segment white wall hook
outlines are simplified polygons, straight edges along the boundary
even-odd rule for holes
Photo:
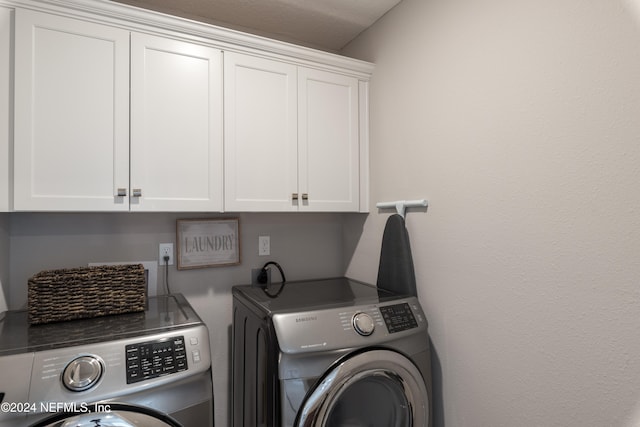
[[[427,207],[428,203],[426,199],[420,199],[418,200],[406,200],[390,202],[380,202],[376,204],[376,207],[380,209],[386,209],[395,208],[398,214],[404,218],[405,216],[406,208],[419,207]]]

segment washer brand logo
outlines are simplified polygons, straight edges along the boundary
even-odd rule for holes
[[[317,316],[308,316],[304,317],[298,317],[295,319],[296,323],[304,322],[315,321],[317,320]]]

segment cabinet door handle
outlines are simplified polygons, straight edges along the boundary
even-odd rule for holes
[[[132,196],[135,197],[141,197],[142,195],[142,190],[140,189],[132,189]]]
[[[118,188],[117,191],[117,197],[125,197],[127,194],[127,189],[125,188]]]
[[[297,201],[299,196],[298,197],[298,193],[292,193],[292,199],[293,201]]]
[[[303,193],[302,196],[302,200],[306,200],[305,201],[309,199],[309,197],[308,193]]]

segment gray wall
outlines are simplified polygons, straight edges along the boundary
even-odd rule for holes
[[[377,63],[371,86],[371,202],[427,197],[431,202],[427,212],[410,212],[407,217],[421,299],[428,318],[437,360],[438,421],[452,427],[575,426],[636,426],[640,424],[640,170],[640,3],[620,0],[471,0],[404,0],[345,50],[348,55]],[[356,246],[346,273],[352,277],[372,281],[376,277],[370,261],[376,258],[387,212],[369,215],[361,235],[351,235],[347,245]]]
[[[339,276],[344,274],[342,243],[342,214],[242,214],[237,216],[240,220],[242,263],[237,266],[177,271],[174,265],[168,269],[171,291],[184,294],[209,327],[211,341],[216,412],[216,425],[228,426],[229,352],[232,301],[230,288],[236,284],[250,283],[250,269],[261,267],[267,260],[275,260],[282,265],[288,280]],[[0,215],[0,279],[10,275],[10,303],[12,308],[24,307],[26,303],[27,280],[33,274],[46,269],[83,266],[90,262],[140,261],[158,260],[158,243],[176,241],[176,218],[222,217],[217,215],[167,214],[79,214],[13,213]],[[258,257],[258,235],[271,235],[271,256]],[[278,272],[273,272],[273,281],[279,281]],[[165,272],[163,267],[158,270],[159,277]],[[9,255],[11,268],[7,273]]]

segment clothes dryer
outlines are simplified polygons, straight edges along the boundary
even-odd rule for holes
[[[252,286],[237,286],[233,288],[232,426],[237,427],[274,426],[285,427],[371,426],[391,427],[431,426],[431,378],[430,353],[427,321],[416,297],[396,294],[347,278],[336,278],[270,285],[275,289],[264,289]]]

